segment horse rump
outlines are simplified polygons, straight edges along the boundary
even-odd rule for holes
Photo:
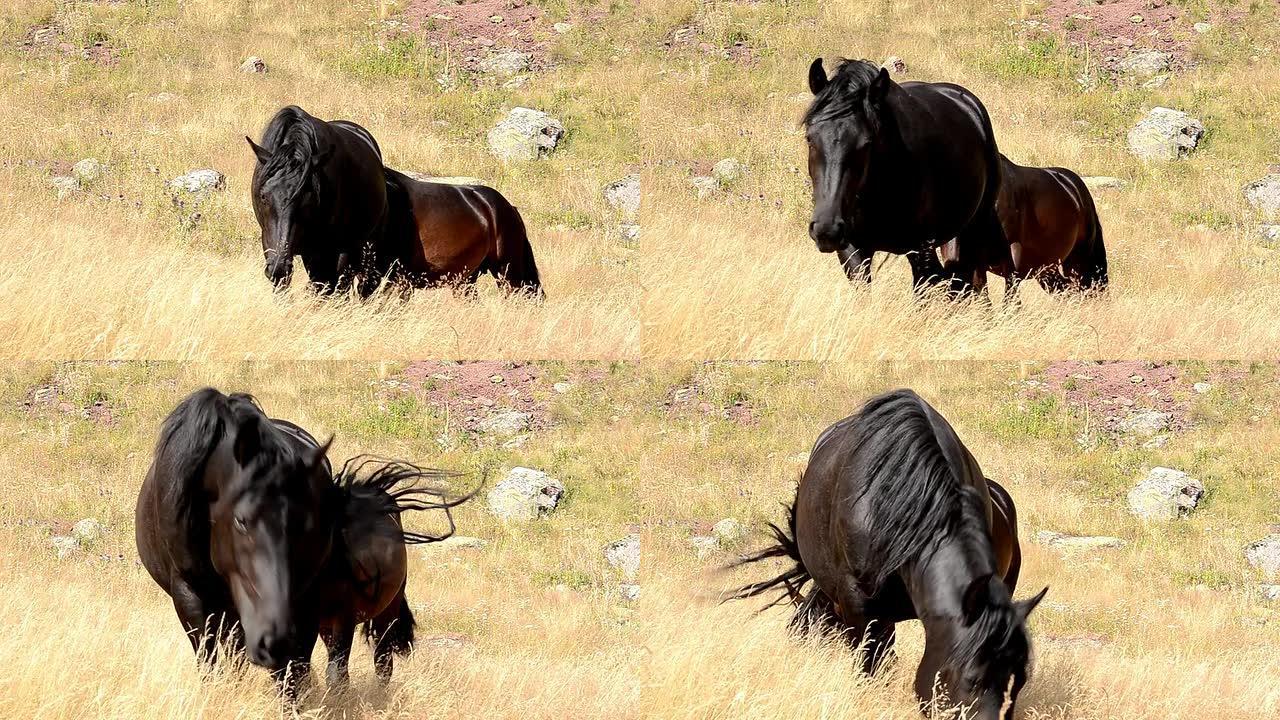
[[[415,639],[416,622],[402,586],[395,602],[381,614],[365,623],[362,628],[365,639],[374,650],[375,659],[384,657],[392,653],[403,656],[411,652]]]
[[[546,298],[525,224],[517,208],[498,192],[489,188],[482,188],[495,213],[497,224],[497,238],[494,256],[485,260],[484,270],[490,272],[509,292],[522,293],[540,301]]]

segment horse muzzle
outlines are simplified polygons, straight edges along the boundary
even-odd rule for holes
[[[848,224],[840,217],[830,221],[812,221],[809,226],[809,233],[816,245],[818,250],[823,253],[833,253],[848,243],[847,238]]]
[[[291,260],[277,262],[268,262],[265,268],[265,274],[267,278],[273,285],[276,291],[282,291],[288,287],[291,281],[293,267]]]

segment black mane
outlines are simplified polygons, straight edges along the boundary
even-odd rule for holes
[[[334,477],[334,483],[339,492],[346,517],[350,518],[354,512],[378,515],[398,515],[404,511],[419,510],[443,510],[449,529],[439,536],[403,530],[404,542],[412,544],[420,544],[441,541],[451,536],[456,528],[450,509],[468,501],[479,489],[451,499],[442,482],[458,475],[447,471],[420,467],[407,462],[390,460],[367,455],[359,455],[349,459]]]
[[[269,122],[263,134],[263,147],[273,154],[261,172],[263,183],[272,182],[279,185],[288,201],[293,199],[302,188],[311,168],[311,160],[318,150],[318,140],[312,118],[298,106],[287,106],[276,113]]]
[[[880,72],[880,67],[867,60],[851,60],[842,58],[836,68],[835,73],[817,95],[803,117],[803,124],[807,126],[858,112],[863,110],[868,88]]]

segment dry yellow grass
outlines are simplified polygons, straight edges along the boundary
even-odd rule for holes
[[[348,2],[231,4],[221,2],[77,3],[24,0],[3,10],[0,68],[8,80],[0,91],[0,199],[0,236],[9,258],[1,272],[0,356],[199,359],[275,358],[496,357],[601,358],[633,356],[639,351],[638,291],[633,266],[635,247],[619,238],[616,218],[601,198],[602,185],[628,172],[636,157],[633,136],[610,117],[635,102],[628,90],[607,83],[609,37],[566,47],[558,71],[537,75],[518,92],[484,85],[444,92],[434,78],[450,65],[418,44],[379,41],[376,4]],[[315,303],[299,288],[284,298],[273,297],[262,274],[258,229],[247,197],[254,160],[242,136],[257,136],[275,109],[294,102],[322,117],[355,119],[376,134],[390,166],[442,175],[477,175],[512,199],[526,219],[549,300],[543,306],[501,298],[487,277],[474,303],[445,290],[418,292],[410,302]],[[543,108],[562,119],[570,133],[557,155],[534,165],[505,167],[485,150],[484,133],[513,105]],[[170,178],[206,166],[227,174],[227,188],[202,207],[205,217],[195,229],[184,228],[162,185]],[[78,46],[101,38],[122,51],[119,65],[107,69],[45,47],[32,52],[18,46],[31,27],[60,27],[59,40]],[[105,162],[108,175],[85,190],[58,201],[49,183],[50,164],[74,162],[86,156]],[[242,74],[236,67],[250,53],[267,58],[265,75]],[[393,13],[402,4],[382,3]]]
[[[716,570],[732,552],[698,560],[686,540],[695,527],[731,515],[753,529],[740,550],[765,543],[764,521],[776,520],[815,435],[871,392],[910,383],[948,415],[989,475],[1002,479],[1018,502],[1024,539],[1042,528],[1120,535],[1129,547],[1070,558],[1026,540],[1021,596],[1047,583],[1051,593],[1032,620],[1036,670],[1020,704],[1020,720],[1191,719],[1235,720],[1274,717],[1280,706],[1277,606],[1259,600],[1239,548],[1265,532],[1277,500],[1276,367],[1261,366],[1191,402],[1196,427],[1157,450],[1109,445],[1083,452],[1073,441],[1085,421],[1064,406],[1026,401],[1014,366],[966,364],[816,366],[803,364],[620,366],[549,401],[553,425],[516,450],[467,443],[445,452],[434,441],[447,420],[434,408],[379,401],[380,383],[396,366],[249,363],[217,365],[20,366],[0,377],[0,472],[7,480],[0,516],[0,618],[0,717],[65,718],[276,717],[270,682],[256,667],[199,676],[167,599],[133,561],[132,505],[160,419],[180,396],[202,383],[256,391],[270,412],[338,436],[335,457],[371,450],[456,469],[523,464],[548,469],[570,489],[558,512],[537,524],[504,527],[475,503],[459,512],[460,533],[490,540],[483,550],[411,555],[409,595],[423,641],[384,695],[376,687],[365,648],[353,658],[353,694],[325,698],[322,684],[300,706],[306,717],[485,718],[751,718],[913,718],[911,679],[923,645],[917,624],[902,626],[898,662],[885,677],[865,681],[853,674],[850,654],[835,644],[793,641],[786,636],[783,610],[754,616],[754,603],[716,605],[717,592],[777,570],[767,564],[726,574]],[[1122,509],[1124,488],[1153,463],[1186,468],[1206,483],[1210,493],[1196,514],[1180,523],[1145,527]],[[632,530],[642,535],[641,599],[620,603],[600,547]],[[104,543],[71,560],[53,558],[44,523],[64,523],[95,516],[110,528]],[[20,408],[30,387],[53,382],[73,408],[96,398],[116,409],[116,424],[107,427],[55,407]],[[739,401],[753,407],[757,422],[743,425],[702,409]],[[661,404],[675,387],[698,387],[698,402],[668,409]],[[434,648],[425,637],[459,632],[473,643],[461,649]],[[1217,369],[1191,365],[1183,369],[1187,383]],[[564,370],[547,365],[548,383]]]
[[[697,3],[642,2],[657,28],[693,27],[699,40],[721,47],[739,40],[755,50],[756,62],[744,65],[691,50],[674,52],[648,92],[643,140],[648,183],[643,254],[643,351],[648,357],[854,359],[868,357],[1268,357],[1279,345],[1280,251],[1260,240],[1240,188],[1280,159],[1280,146],[1266,128],[1280,122],[1280,105],[1269,88],[1280,86],[1275,8],[1257,3],[1243,23],[1220,23],[1213,33],[1191,41],[1197,68],[1176,75],[1160,90],[1109,86],[1084,93],[1073,78],[1092,64],[1019,22],[1028,2],[803,2],[801,11],[774,3]],[[811,210],[800,118],[809,100],[804,74],[812,58],[865,57],[878,61],[891,54],[906,58],[909,80],[945,80],[967,85],[983,100],[991,113],[1001,151],[1023,164],[1067,166],[1084,175],[1115,175],[1129,180],[1129,189],[1095,191],[1106,238],[1113,288],[1106,299],[1084,302],[1046,296],[1037,286],[1023,288],[1024,308],[1016,314],[911,302],[906,262],[896,258],[885,265],[871,289],[850,287],[833,256],[819,254],[805,231]],[[1203,120],[1210,131],[1197,153],[1182,162],[1144,165],[1124,150],[1124,135],[1148,108],[1159,105],[1182,109]],[[698,201],[687,179],[724,156],[745,162],[748,175],[725,191]],[[1185,3],[1188,23],[1218,3]],[[994,280],[991,294],[999,307],[1002,283]]]

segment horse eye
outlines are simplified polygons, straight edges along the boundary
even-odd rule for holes
[[[247,533],[247,528],[243,518],[239,516],[235,516],[233,522],[234,527],[238,532],[243,533]]]

